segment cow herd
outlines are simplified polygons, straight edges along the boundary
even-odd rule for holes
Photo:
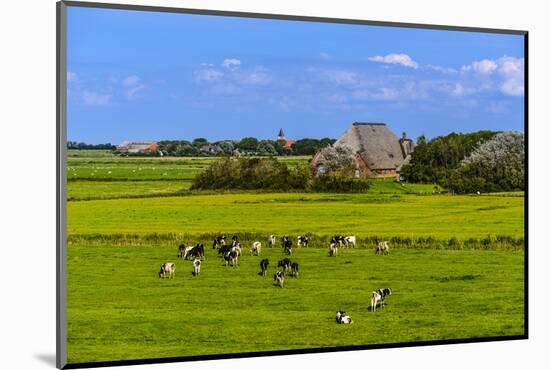
[[[226,235],[218,235],[213,240],[212,249],[218,249],[218,255],[223,261],[226,266],[237,267],[242,253],[242,247],[238,237],[234,235],[228,244]],[[202,262],[205,257],[204,244],[199,243],[188,246],[183,244],[179,245],[177,257],[186,260],[192,260],[192,274],[196,277],[200,275]],[[299,264],[287,257],[277,262],[277,270],[273,276],[274,285],[283,288],[285,275],[298,278],[299,274]],[[329,256],[336,257],[340,248],[356,248],[356,239],[354,235],[347,236],[335,235],[330,239],[329,250]],[[391,294],[391,288],[383,288],[372,292],[370,309],[374,312],[377,306],[385,307],[385,298]],[[175,278],[176,265],[170,261],[160,265],[159,278]],[[286,235],[281,238],[282,252],[291,257],[293,243],[292,238]],[[389,245],[387,241],[378,241],[374,253],[378,255],[389,255]],[[340,309],[336,315],[336,323],[341,324],[350,324],[354,321]],[[258,275],[266,277],[269,264],[269,260],[265,258],[259,262],[260,270]],[[260,256],[262,243],[256,240],[251,246],[250,253],[253,256]],[[297,246],[307,248],[311,239],[306,236],[297,236]],[[267,247],[275,247],[277,238],[275,235],[270,235],[267,240]]]

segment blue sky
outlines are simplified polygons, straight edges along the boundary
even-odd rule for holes
[[[263,139],[274,139],[281,126],[289,138],[337,138],[355,121],[386,122],[398,136],[405,130],[412,139],[424,133],[429,138],[454,132],[470,132],[482,129],[523,131],[524,119],[523,36],[290,21],[68,7],[68,139],[90,143],[119,143],[125,140],[191,139],[204,136],[212,141],[253,136]]]

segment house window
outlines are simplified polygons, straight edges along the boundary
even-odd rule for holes
[[[326,168],[323,164],[319,164],[316,169],[316,174],[317,176],[321,176],[325,174],[326,174]]]

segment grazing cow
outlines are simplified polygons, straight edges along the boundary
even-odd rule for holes
[[[239,243],[238,239],[238,236],[234,235],[232,238],[232,244],[230,245],[235,246]]]
[[[336,242],[332,242],[329,247],[329,256],[336,257],[338,252],[338,243]]]
[[[372,292],[371,299],[371,309],[373,312],[376,311],[376,307],[380,302],[380,306],[383,307],[385,306],[385,300],[386,296],[388,296],[392,294],[391,289],[389,288],[383,288]]]
[[[352,324],[353,322],[353,321],[350,316],[345,315],[345,311],[341,310],[339,310],[336,315],[336,322],[339,324]]]
[[[283,238],[283,244],[284,252],[291,256],[292,253],[292,242],[290,238],[291,237],[285,236]]]
[[[186,255],[186,259],[196,258],[203,259],[205,254],[204,251],[204,246],[202,243],[198,243],[197,245],[191,248],[192,249],[188,251]]]
[[[298,278],[299,272],[299,267],[298,263],[294,262],[293,262],[290,267],[291,271],[291,275],[297,278]]]
[[[166,278],[167,275],[168,277],[169,278],[174,278],[175,276],[176,264],[169,262],[168,262],[161,264],[159,274],[159,278]]]
[[[269,264],[269,260],[267,259],[262,259],[260,263],[261,273],[262,276],[266,276],[267,270]]]
[[[270,235],[268,239],[267,244],[270,248],[271,247],[275,246],[276,242],[276,236],[274,235]]]
[[[219,247],[226,245],[226,236],[224,235],[220,236],[216,236],[214,239],[212,248],[215,249],[216,249],[217,246],[221,246]]]
[[[231,247],[230,251],[235,252],[236,252],[238,257],[240,257],[242,253],[242,251],[241,246],[239,242],[237,242]]]
[[[356,236],[345,236],[343,242],[344,246],[346,247],[350,246],[353,248],[355,248],[356,244]]]
[[[186,247],[181,254],[182,259],[186,260],[187,259],[189,258],[189,254],[194,247],[195,246],[188,246],[190,247]]]
[[[302,246],[302,245],[307,248],[308,247],[309,239],[307,236],[298,236],[297,240],[298,240],[297,244],[298,246]]]
[[[179,247],[177,258],[178,257],[184,258],[184,255],[186,247],[184,244],[180,244]]]
[[[193,274],[194,276],[198,276],[200,273],[201,266],[202,262],[201,262],[200,258],[195,258],[193,261],[193,265],[194,269]]]
[[[218,250],[218,255],[222,256],[222,257],[233,248],[232,247],[231,245],[222,245]]]
[[[274,278],[276,285],[280,286],[282,289],[284,282],[284,272],[280,271],[278,271],[274,274]]]
[[[283,267],[283,269],[286,273],[287,272],[289,271],[291,267],[291,263],[290,259],[286,258],[285,259],[278,261],[278,267]]]
[[[238,266],[238,255],[236,251],[228,251],[224,256],[224,258],[226,266],[230,264],[233,267]]]
[[[254,255],[259,256],[261,251],[261,243],[258,241],[257,241],[252,244],[252,247],[250,251],[252,255]]]
[[[377,246],[375,250],[375,254],[389,254],[389,246],[387,241],[381,241],[377,243]]]

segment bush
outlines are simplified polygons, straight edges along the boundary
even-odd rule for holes
[[[300,190],[305,190],[308,184],[308,178],[303,176],[301,169],[291,170],[283,163],[273,158],[233,158],[227,157],[215,162],[193,180],[191,190],[215,190],[224,189],[229,190],[233,189],[246,190],[270,190],[277,191]]]
[[[358,193],[367,192],[370,186],[370,184],[368,180],[364,178],[359,178],[348,176],[341,176],[333,174],[329,174],[321,176],[315,177],[311,183],[310,190],[316,192],[352,193]]]
[[[191,190],[253,190],[286,191],[338,192],[366,192],[369,188],[369,182],[365,179],[333,174],[312,178],[308,165],[300,165],[293,169],[289,169],[286,164],[272,157],[266,158],[242,158],[226,157],[213,163],[193,180]]]

